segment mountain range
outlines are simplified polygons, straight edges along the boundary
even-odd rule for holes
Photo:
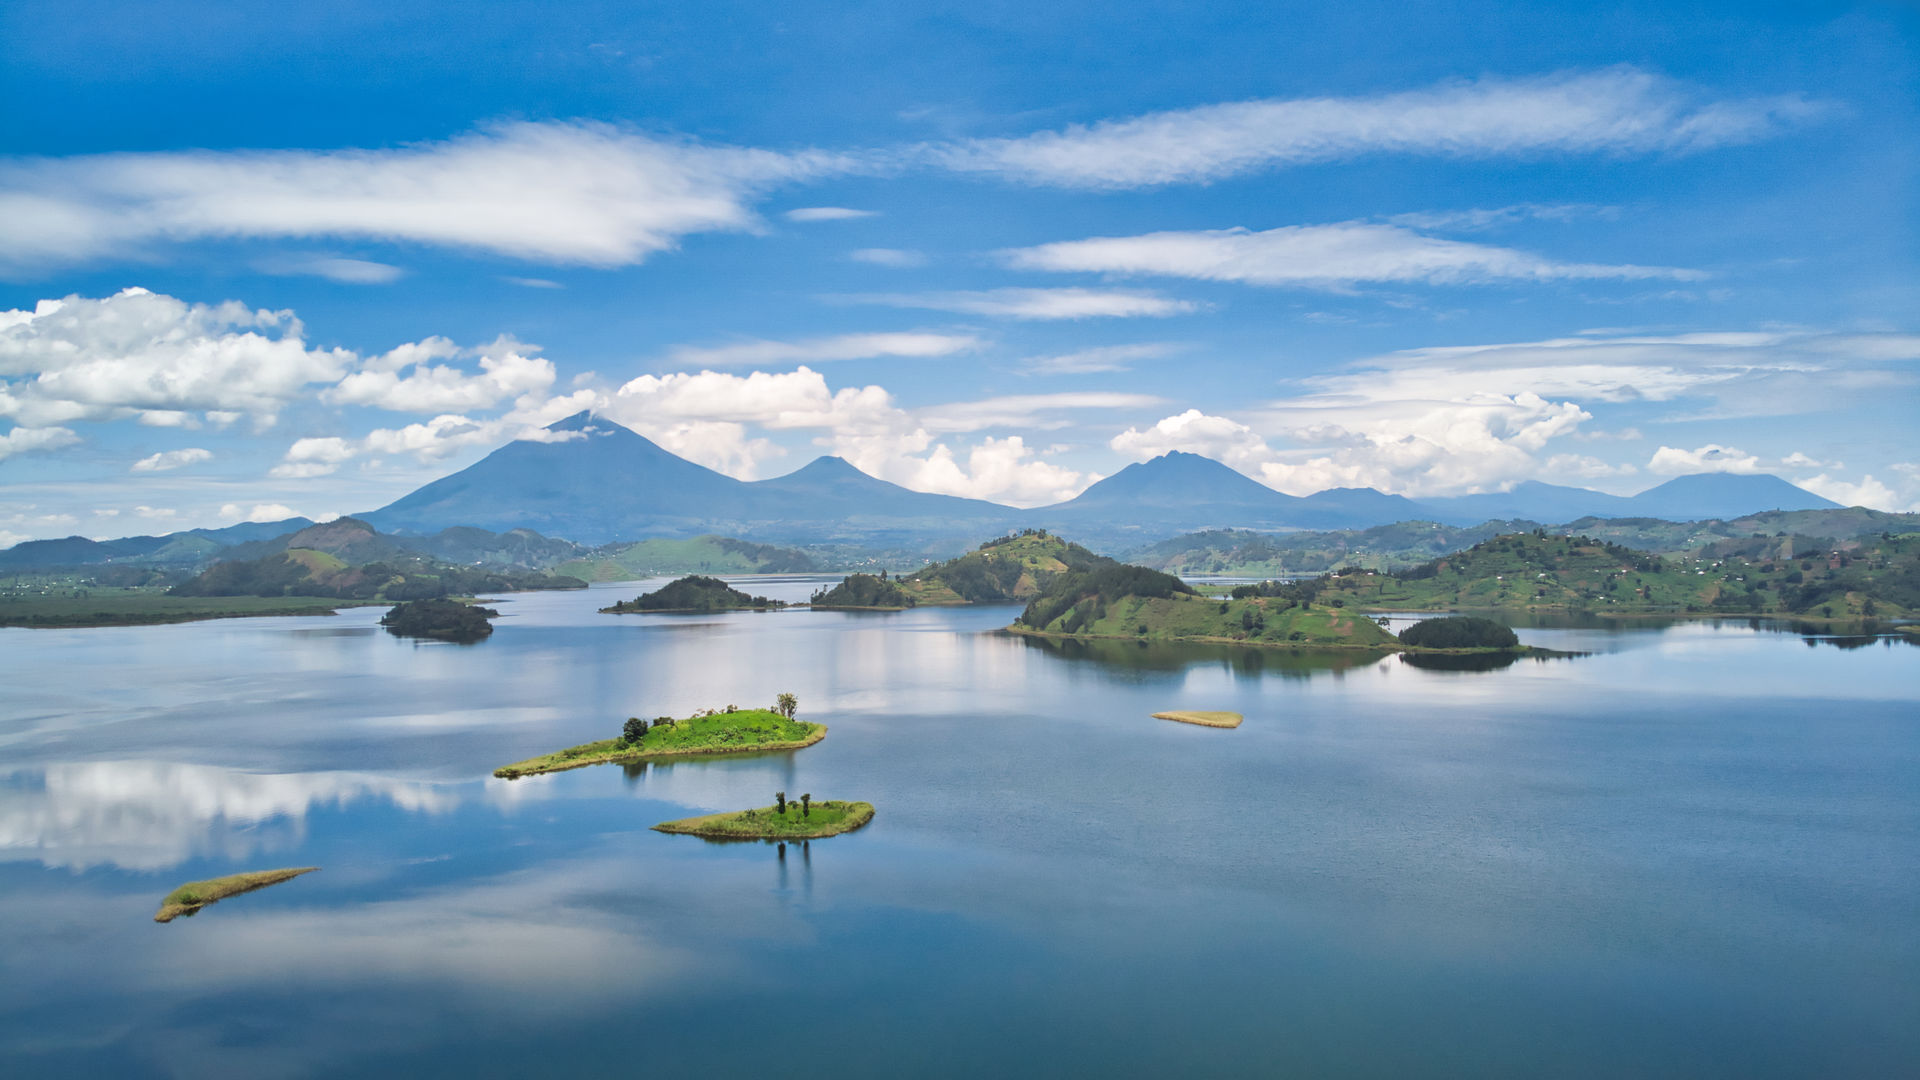
[[[840,457],[821,457],[789,475],[745,482],[681,458],[623,426],[583,411],[549,426],[546,440],[515,440],[470,466],[356,517],[416,550],[459,561],[477,558],[532,565],[555,553],[546,548],[713,534],[779,543],[968,550],[982,537],[1035,526],[1065,533],[1098,549],[1113,550],[1204,529],[1358,529],[1414,519],[1465,526],[1491,520],[1552,523],[1584,518],[1726,519],[1761,511],[1835,508],[1839,505],[1771,475],[1701,474],[1679,477],[1630,497],[1530,481],[1503,492],[1416,500],[1367,488],[1335,488],[1300,497],[1277,492],[1212,459],[1178,451],[1125,467],[1063,503],[1031,509],[912,490],[868,475]],[[256,545],[314,523],[300,518],[101,542],[79,537],[23,543],[0,553],[0,567],[119,561],[190,562],[238,545]]]

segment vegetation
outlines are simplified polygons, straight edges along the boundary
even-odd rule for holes
[[[395,606],[379,621],[393,636],[430,638],[470,644],[489,636],[493,630],[489,620],[498,617],[498,611],[442,598],[434,598],[404,602]]]
[[[191,598],[170,596],[164,588],[85,588],[0,591],[0,626],[48,629],[166,624],[224,618],[334,614],[342,602],[314,597],[233,597]]]
[[[871,803],[830,800],[813,802],[810,795],[802,795],[798,802],[788,801],[782,791],[776,797],[776,805],[728,813],[721,813],[665,822],[653,827],[656,831],[724,839],[794,840],[820,838],[852,831],[869,823],[875,814]]]
[[[824,724],[800,722],[774,709],[740,709],[729,705],[723,709],[708,709],[682,720],[664,716],[649,722],[641,718],[628,718],[619,737],[585,744],[500,767],[492,775],[508,779],[605,763],[629,763],[667,757],[796,749],[814,744],[826,736],[827,728]]]
[[[902,587],[900,582],[889,578],[885,570],[878,575],[859,573],[849,575],[839,584],[830,589],[817,590],[810,598],[810,605],[817,609],[860,609],[901,610],[915,606],[916,602]]]
[[[1423,620],[1400,632],[1399,637],[1404,644],[1418,648],[1437,649],[1482,649],[1513,650],[1519,647],[1518,637],[1511,628],[1487,618],[1472,616],[1451,616]]]
[[[654,538],[634,543],[609,545],[556,566],[555,572],[594,581],[622,581],[671,574],[738,574],[813,573],[822,568],[807,552],[707,534],[689,539]]]
[[[334,554],[313,549],[295,548],[256,559],[218,562],[193,579],[172,587],[170,595],[188,597],[245,596],[312,596],[354,601],[395,603],[408,600],[532,590],[586,588],[584,580],[540,573],[452,566],[418,555],[408,555],[392,560],[353,564]]]
[[[1698,554],[1668,558],[1584,536],[1555,536],[1540,531],[1499,536],[1456,554],[1393,574],[1348,570],[1320,580],[1316,593],[1330,603],[1342,603],[1365,610],[1562,609],[1621,614],[1777,614],[1840,619],[1902,615],[1920,608],[1920,533],[1860,538],[1843,546],[1789,536],[1759,537],[1713,545]]]
[[[746,609],[761,610],[784,608],[787,603],[760,596],[751,596],[714,577],[692,575],[677,580],[655,591],[643,594],[631,601],[623,601],[599,610],[603,613],[620,614],[654,612],[699,613]]]
[[[1044,634],[1170,641],[1201,641],[1308,647],[1338,646],[1385,649],[1398,647],[1398,640],[1374,621],[1333,607],[1320,608],[1293,600],[1261,596],[1222,600],[1202,596],[1175,577],[1144,568],[1117,564],[1110,567],[1064,575],[1024,610],[1012,629]]]
[[[1244,721],[1241,713],[1227,711],[1182,711],[1159,712],[1152,714],[1154,718],[1202,726],[1222,728],[1237,728]]]
[[[154,917],[155,922],[165,923],[182,916],[191,916],[207,905],[227,897],[273,885],[315,871],[319,867],[303,867],[241,873],[208,880],[192,882],[181,885],[166,896]]]
[[[976,550],[951,560],[931,565],[898,580],[901,587],[918,605],[1027,601],[1040,594],[1059,574],[1119,565],[1114,561],[1042,530],[1028,529],[1019,533],[987,541]]]

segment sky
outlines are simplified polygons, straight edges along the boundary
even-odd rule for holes
[[[1288,494],[1359,485],[1416,497],[1494,491],[1531,479],[1629,494],[1694,471],[1771,472],[1845,504],[1920,511],[1920,9],[1905,3],[1531,3],[1155,4],[333,3],[324,5],[13,0],[0,8],[0,511],[0,544],[72,534],[102,537],[371,510],[580,409],[594,409],[688,458],[746,480],[782,475],[825,453],[915,489],[1042,506],[1169,449],[1202,453]]]

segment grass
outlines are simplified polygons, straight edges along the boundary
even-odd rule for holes
[[[23,592],[0,595],[0,627],[63,628],[164,624],[211,619],[270,616],[329,615],[353,602],[324,597],[193,597],[167,596],[163,589],[96,587],[63,591],[68,595],[38,595]]]
[[[810,813],[804,814],[799,803],[789,802],[784,815],[774,806],[701,816],[662,823],[653,827],[658,832],[728,839],[798,840],[826,837],[855,830],[869,823],[875,814],[871,803],[830,800],[811,803]]]
[[[318,869],[318,867],[304,867],[248,872],[183,884],[166,896],[154,918],[156,922],[167,923],[177,917],[195,914],[203,907],[225,898],[283,882]]]
[[[1070,634],[1061,629],[1064,616],[1041,631],[1018,625],[1008,628],[1015,632],[1057,634],[1066,636],[1164,641],[1184,641],[1306,648],[1351,648],[1401,650],[1399,641],[1370,617],[1355,612],[1318,605],[1308,608],[1282,606],[1284,602],[1267,598],[1232,600],[1183,595],[1161,598],[1128,595],[1109,603],[1101,614]]]
[[[1191,711],[1182,710],[1152,713],[1154,718],[1204,726],[1223,728],[1237,728],[1244,721],[1241,713],[1227,711]]]
[[[827,733],[827,725],[789,720],[770,710],[749,709],[677,720],[651,729],[640,743],[630,743],[619,737],[584,744],[528,759],[495,769],[493,776],[508,779],[605,763],[630,763],[668,757],[797,749],[819,742]]]

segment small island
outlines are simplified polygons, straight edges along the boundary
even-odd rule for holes
[[[666,822],[652,827],[655,831],[717,839],[746,840],[807,840],[837,835],[861,828],[873,820],[874,808],[870,803],[833,800],[814,802],[809,794],[803,794],[797,801],[789,801],[784,792],[779,792],[774,805],[740,811],[707,815]]]
[[[773,709],[741,709],[730,705],[722,709],[707,709],[683,720],[664,716],[651,721],[629,717],[617,738],[588,743],[513,763],[495,770],[494,777],[509,779],[606,763],[633,763],[669,757],[744,753],[798,749],[817,743],[827,735],[827,725],[794,720],[798,702],[792,694],[781,693]]]
[[[1228,711],[1200,711],[1180,710],[1159,712],[1152,714],[1154,718],[1202,726],[1221,728],[1238,728],[1242,723],[1244,718],[1240,713]]]
[[[815,609],[868,610],[899,611],[915,606],[917,602],[901,585],[899,580],[892,579],[883,571],[878,575],[859,573],[849,575],[839,584],[830,589],[817,590],[810,598],[810,606]]]
[[[319,867],[303,867],[249,872],[183,884],[167,895],[154,917],[154,922],[167,923],[178,917],[193,915],[206,906],[228,897],[270,886],[315,871]]]
[[[652,592],[643,594],[631,601],[622,601],[601,609],[600,613],[613,614],[659,613],[708,613],[735,610],[772,610],[786,607],[787,603],[762,596],[751,596],[714,577],[690,574]]]
[[[380,623],[390,634],[400,637],[428,638],[466,644],[476,642],[490,635],[494,630],[489,620],[500,616],[498,611],[443,598],[429,598],[400,603],[381,618]]]

